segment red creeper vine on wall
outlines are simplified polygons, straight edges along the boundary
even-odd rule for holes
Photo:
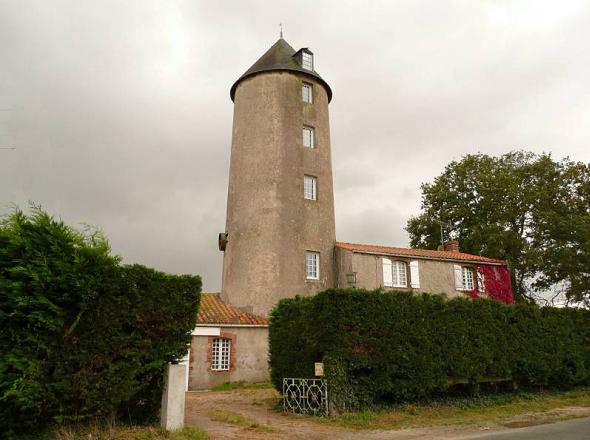
[[[506,266],[478,265],[477,268],[478,288],[467,292],[471,298],[486,297],[492,298],[501,302],[508,304],[512,304],[515,302],[512,287],[510,273]],[[483,287],[481,285],[483,279]]]

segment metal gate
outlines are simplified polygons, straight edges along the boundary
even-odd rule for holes
[[[328,402],[327,381],[322,379],[283,378],[283,407],[284,411],[294,412],[313,415],[324,416],[328,416]]]

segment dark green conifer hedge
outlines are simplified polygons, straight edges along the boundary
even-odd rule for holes
[[[270,365],[273,384],[280,391],[283,377],[314,377],[314,362],[323,361],[333,403],[340,408],[353,408],[384,401],[404,401],[427,397],[446,391],[453,380],[466,379],[474,383],[483,379],[511,379],[522,385],[545,386],[569,386],[590,383],[590,312],[583,309],[539,307],[525,304],[507,305],[492,300],[461,298],[448,300],[442,295],[420,294],[347,289],[325,291],[313,297],[284,299],[272,310],[270,330]]]
[[[107,242],[101,234],[92,231],[80,232],[51,217],[39,209],[33,209],[30,215],[17,210],[0,224],[0,433],[36,428],[48,423],[117,417],[133,422],[153,420],[157,415],[161,400],[164,365],[184,357],[195,324],[201,285],[200,277],[168,275],[139,265],[122,266],[117,257],[112,256]]]

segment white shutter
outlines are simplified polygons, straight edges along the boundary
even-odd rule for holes
[[[459,265],[454,264],[454,270],[455,284],[456,290],[464,290],[463,281],[462,271],[462,267]]]
[[[419,262],[416,260],[414,260],[410,262],[410,267],[411,287],[414,288],[420,288],[419,267]]]
[[[389,287],[393,286],[393,279],[392,264],[391,260],[390,260],[386,258],[382,258],[383,268],[383,285],[387,287]]]
[[[480,296],[486,295],[485,282],[485,277],[483,273],[481,273],[478,271],[477,273],[478,289]]]

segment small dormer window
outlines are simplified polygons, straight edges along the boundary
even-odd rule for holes
[[[302,54],[302,67],[308,70],[313,70],[313,54],[309,53],[310,52],[303,51]]]

